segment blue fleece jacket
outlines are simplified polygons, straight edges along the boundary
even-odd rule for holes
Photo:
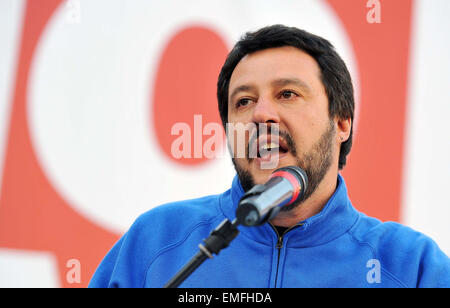
[[[239,226],[240,233],[231,244],[212,259],[207,260],[179,287],[218,287],[229,288],[242,287],[255,288],[278,287],[450,287],[450,260],[429,237],[393,221],[382,223],[355,210],[348,197],[345,182],[339,174],[337,190],[320,213],[304,221],[280,236],[270,224],[254,227]],[[163,287],[197,252],[199,243],[226,218],[233,221],[238,202],[244,193],[237,177],[234,178],[231,189],[222,194],[198,199],[172,203],[157,207],[140,216],[126,233],[109,252],[99,266],[90,283],[89,287]]]

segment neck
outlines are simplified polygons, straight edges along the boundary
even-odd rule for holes
[[[318,186],[314,192],[308,199],[303,201],[298,207],[286,212],[280,212],[275,218],[270,221],[274,226],[291,227],[319,213],[323,208],[334,193],[337,186],[337,168],[331,167],[320,184]]]

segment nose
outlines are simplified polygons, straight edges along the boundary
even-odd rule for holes
[[[253,110],[252,119],[254,123],[278,123],[281,121],[280,120],[277,108],[274,102],[269,99],[262,97],[260,97],[257,102]]]

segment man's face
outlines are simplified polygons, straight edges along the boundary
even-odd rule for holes
[[[296,165],[305,170],[308,176],[310,185],[303,199],[311,195],[330,167],[333,160],[337,160],[338,148],[335,141],[335,122],[329,118],[328,105],[328,99],[323,85],[320,79],[320,69],[315,59],[295,47],[282,47],[263,50],[245,56],[238,64],[232,74],[229,85],[228,102],[228,121],[232,126],[238,123],[249,124],[267,124],[267,133],[254,134],[250,132],[244,140],[237,138],[229,146],[234,149],[239,146],[236,142],[245,142],[246,153],[245,157],[235,155],[233,161],[244,189],[248,190],[255,184],[262,184],[266,182],[273,171],[278,168],[292,165]],[[248,156],[256,150],[257,155]],[[273,147],[272,154],[267,149]],[[270,161],[276,164],[266,164]]]

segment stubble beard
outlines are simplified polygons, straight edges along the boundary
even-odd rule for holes
[[[290,211],[302,204],[306,200],[315,192],[317,188],[324,178],[332,164],[332,149],[334,145],[334,140],[336,129],[333,121],[330,120],[328,127],[318,140],[314,145],[311,150],[301,156],[298,153],[297,148],[293,139],[287,132],[281,131],[279,133],[287,142],[289,147],[289,151],[296,159],[296,166],[302,169],[306,172],[308,179],[308,186],[303,195],[297,202],[285,206],[280,209],[284,212]],[[246,192],[256,185],[254,179],[249,171],[239,166],[239,165],[233,157],[232,161],[243,189]]]

